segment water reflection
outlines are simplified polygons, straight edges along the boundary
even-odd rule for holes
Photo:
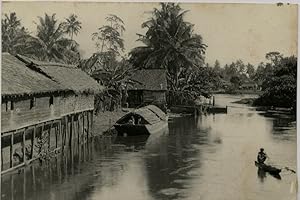
[[[13,173],[2,176],[1,199],[71,199],[75,200],[92,199],[116,200],[125,199],[137,200],[200,199],[204,200],[223,199],[231,199],[235,200],[246,199],[254,200],[265,199],[295,199],[296,193],[290,191],[291,185],[296,178],[295,174],[285,170],[281,173],[281,180],[259,170],[253,163],[259,148],[263,146],[270,158],[269,163],[280,168],[287,166],[296,169],[296,125],[292,118],[275,116],[265,116],[251,108],[234,105],[237,107],[229,107],[228,114],[209,115],[197,117],[178,117],[170,120],[168,130],[154,135],[137,137],[95,138],[89,146],[83,145],[78,149],[58,157],[47,164],[41,166],[37,163]],[[232,96],[220,96],[215,99],[217,103],[231,106]]]
[[[266,172],[263,170],[259,168],[258,167],[257,173],[258,177],[263,184],[265,177],[266,179]]]

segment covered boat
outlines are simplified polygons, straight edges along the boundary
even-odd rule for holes
[[[115,125],[114,126],[116,130],[117,130],[119,135],[139,135],[152,134],[157,132],[167,127],[168,123],[168,118],[166,114],[161,110],[157,107],[153,105],[147,105],[149,106],[142,107],[131,112],[130,112],[117,121]]]
[[[281,172],[281,169],[279,169],[275,167],[261,163],[259,163],[256,161],[255,160],[255,165],[260,169],[270,173],[270,174],[277,175]]]

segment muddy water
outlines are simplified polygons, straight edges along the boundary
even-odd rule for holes
[[[90,146],[83,149],[80,155],[72,159],[66,156],[52,160],[50,164],[41,166],[37,163],[26,168],[3,176],[1,184],[1,199],[66,199],[79,200],[83,199],[100,200],[115,200],[128,199],[133,200],[152,199],[229,200],[251,199],[256,200],[270,199],[274,200],[291,199],[296,199],[295,184],[296,175],[289,171],[283,170],[280,177],[274,177],[266,173],[259,172],[254,164],[258,149],[264,147],[269,157],[268,162],[276,166],[296,169],[296,128],[295,119],[287,115],[261,112],[247,106],[230,103],[242,97],[221,95],[216,98],[216,104],[230,106],[227,114],[207,115],[196,118],[192,117],[186,117],[170,118],[168,130],[155,135],[131,138],[116,138],[112,146],[102,147],[109,142],[97,139]]]

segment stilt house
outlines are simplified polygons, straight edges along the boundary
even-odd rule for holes
[[[2,53],[1,110],[1,168],[2,173],[12,170],[34,160],[40,156],[43,151],[62,151],[63,153],[64,148],[77,146],[87,141],[92,135],[91,129],[92,129],[94,102],[94,94],[104,89],[97,82],[84,72],[75,66],[66,65],[55,63],[40,62],[20,55],[14,56],[7,53]]]

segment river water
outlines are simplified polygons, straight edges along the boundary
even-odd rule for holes
[[[10,174],[2,175],[1,188],[1,199],[39,199],[48,200],[61,199],[80,200],[84,199],[97,200],[166,200],[170,199],[205,200],[285,200],[296,199],[295,182],[297,175],[290,171],[283,170],[280,177],[274,177],[268,174],[259,172],[254,163],[259,148],[263,146],[269,157],[268,163],[281,167],[296,169],[296,126],[295,119],[287,115],[261,112],[257,111],[253,108],[231,102],[239,100],[242,96],[217,95],[216,104],[229,106],[227,114],[205,115],[196,118],[190,116],[171,118],[167,130],[155,135],[131,138],[116,138],[113,145],[102,146],[110,142],[96,139],[90,147],[85,149],[80,158],[70,159],[66,157],[54,159],[47,165],[35,164]]]

